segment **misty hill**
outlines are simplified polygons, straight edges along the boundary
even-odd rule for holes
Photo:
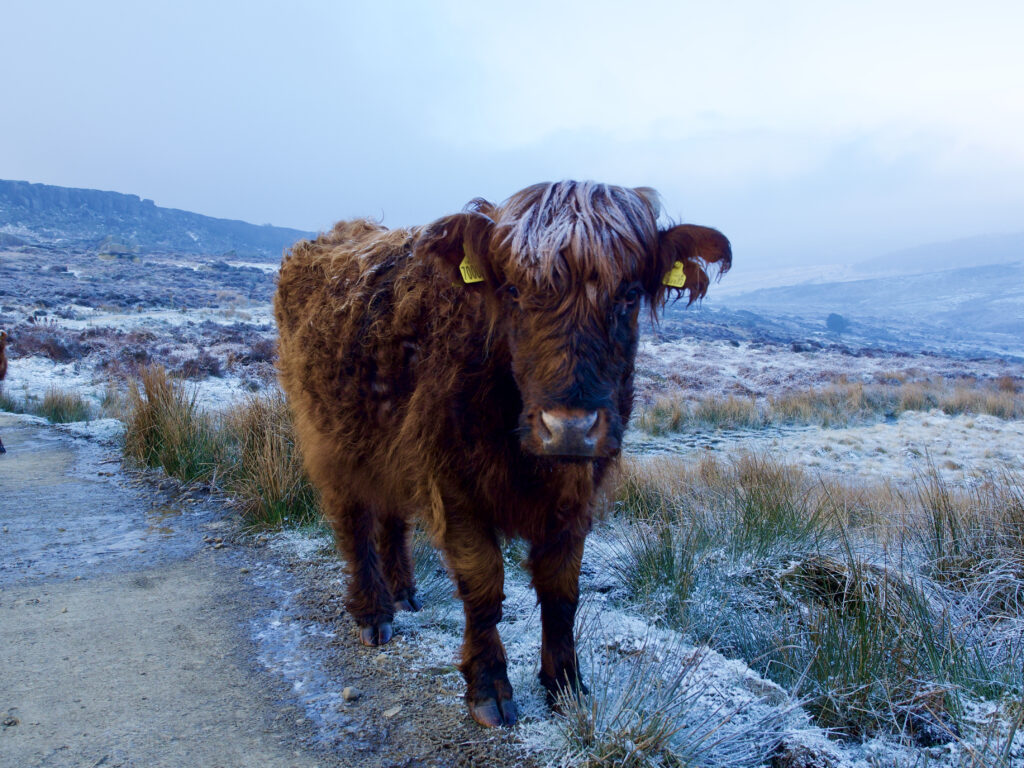
[[[53,247],[68,251],[91,251],[117,253],[145,252],[152,253],[219,254],[231,251],[243,256],[279,259],[283,249],[301,238],[309,237],[314,233],[267,225],[259,226],[241,221],[215,218],[181,210],[156,206],[153,201],[124,193],[62,187],[18,181],[0,180],[0,246],[11,247],[22,245]]]
[[[861,273],[919,273],[1024,261],[1024,233],[976,236],[944,242],[934,243],[897,251],[863,261],[852,266],[854,270]]]
[[[767,288],[713,300],[713,305],[735,312],[739,311],[790,325],[790,333],[801,327],[806,335],[861,345],[937,351],[959,354],[994,354],[1024,357],[1024,260],[1015,263],[993,264],[840,282],[814,283]],[[841,315],[849,324],[842,334],[826,331],[826,318],[833,313]]]

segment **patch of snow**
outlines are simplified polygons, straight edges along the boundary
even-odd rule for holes
[[[280,268],[280,264],[276,263],[241,261],[226,261],[229,266],[237,268],[254,268],[268,274],[273,274],[278,272]]]
[[[103,418],[89,421],[67,423],[58,425],[61,430],[76,436],[108,443],[116,443],[124,432],[124,424],[120,420],[112,418]]]

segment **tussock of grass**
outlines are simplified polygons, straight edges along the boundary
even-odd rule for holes
[[[20,413],[24,411],[24,405],[8,392],[1,382],[0,384],[0,410],[15,413]]]
[[[143,369],[140,380],[131,384],[125,406],[124,452],[127,457],[146,466],[163,468],[168,474],[186,482],[210,481],[229,494],[249,523],[259,527],[287,525],[302,526],[316,523],[319,519],[318,496],[306,475],[296,446],[291,417],[285,397],[279,390],[272,390],[250,397],[222,414],[209,414],[198,407],[195,390],[190,392],[184,383],[169,376],[163,368],[156,366]]]
[[[221,468],[225,486],[235,497],[243,513],[251,523],[262,526],[274,526],[287,522],[294,525],[314,524],[319,518],[318,495],[304,473],[300,456],[295,445],[292,421],[286,400],[280,390],[250,397],[223,415],[221,429],[228,447],[229,463]]]
[[[697,465],[665,460],[626,463],[616,502],[614,568],[626,599],[659,621],[746,663],[804,698],[817,723],[853,738],[889,731],[922,745],[964,738],[963,703],[969,698],[997,700],[1024,695],[1021,673],[1024,652],[1024,476],[1010,473],[991,478],[969,491],[951,489],[935,470],[920,478],[910,494],[885,488],[856,490],[822,482],[764,457],[743,457],[727,465],[706,459]]]
[[[91,416],[91,409],[89,405],[78,393],[51,386],[46,392],[42,400],[34,409],[36,414],[42,416],[53,423],[69,423],[89,420]]]
[[[669,646],[650,648],[646,645],[627,656],[610,655],[597,648],[594,641],[601,632],[590,629],[580,643],[593,694],[577,697],[567,693],[559,698],[557,724],[573,755],[571,765],[589,768],[652,768],[666,766],[707,766],[711,768],[751,768],[764,765],[781,740],[781,725],[787,710],[775,710],[771,715],[754,717],[745,729],[732,722],[745,709],[744,705],[711,707],[701,700],[714,692],[715,684],[701,669],[706,653]]]
[[[78,393],[52,386],[47,390],[42,399],[30,395],[26,392],[24,398],[19,399],[0,386],[0,410],[16,413],[29,413],[44,417],[52,423],[67,423],[90,420],[93,416],[93,411],[89,403]]]
[[[924,411],[937,408],[948,414],[985,414],[1004,419],[1024,419],[1024,395],[1017,381],[1009,376],[994,381],[964,380],[954,382],[938,379],[892,383],[865,384],[840,381],[818,389],[785,393],[759,400],[752,398],[703,398],[692,402],[684,398],[663,396],[637,414],[637,426],[653,435],[693,428],[718,429],[754,429],[775,425],[797,424],[836,427],[865,422],[882,417],[892,417],[907,411]]]
[[[144,465],[163,468],[168,474],[186,482],[210,481],[231,495],[248,522],[259,527],[287,525],[302,526],[313,524],[319,520],[318,496],[305,474],[295,442],[290,413],[284,397],[278,390],[251,396],[240,404],[221,414],[209,414],[198,407],[194,390],[190,393],[184,383],[171,377],[162,367],[153,366],[143,370],[140,381],[132,383],[128,391],[124,451],[128,457]]]
[[[163,468],[169,475],[186,482],[211,479],[215,474],[222,459],[224,445],[213,418],[198,408],[195,391],[189,393],[181,383],[171,379],[161,366],[149,366],[142,371],[140,381],[133,381],[128,391],[128,409],[124,437],[124,452],[127,457],[146,466]]]
[[[411,549],[416,583],[417,595],[426,606],[437,606],[444,603],[454,605],[454,592],[451,579],[441,561],[437,551],[430,541],[429,537],[421,527],[417,526],[413,529]]]

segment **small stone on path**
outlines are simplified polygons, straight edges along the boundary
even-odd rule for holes
[[[355,687],[347,686],[342,690],[342,698],[347,702],[352,702],[359,699],[361,696],[361,691]]]

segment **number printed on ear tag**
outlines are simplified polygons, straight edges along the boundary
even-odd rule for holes
[[[663,284],[671,287],[680,288],[685,287],[686,279],[683,262],[677,260],[671,269],[663,278]]]
[[[464,282],[468,284],[482,282],[486,279],[484,276],[470,259],[468,250],[459,266],[459,269]]]

